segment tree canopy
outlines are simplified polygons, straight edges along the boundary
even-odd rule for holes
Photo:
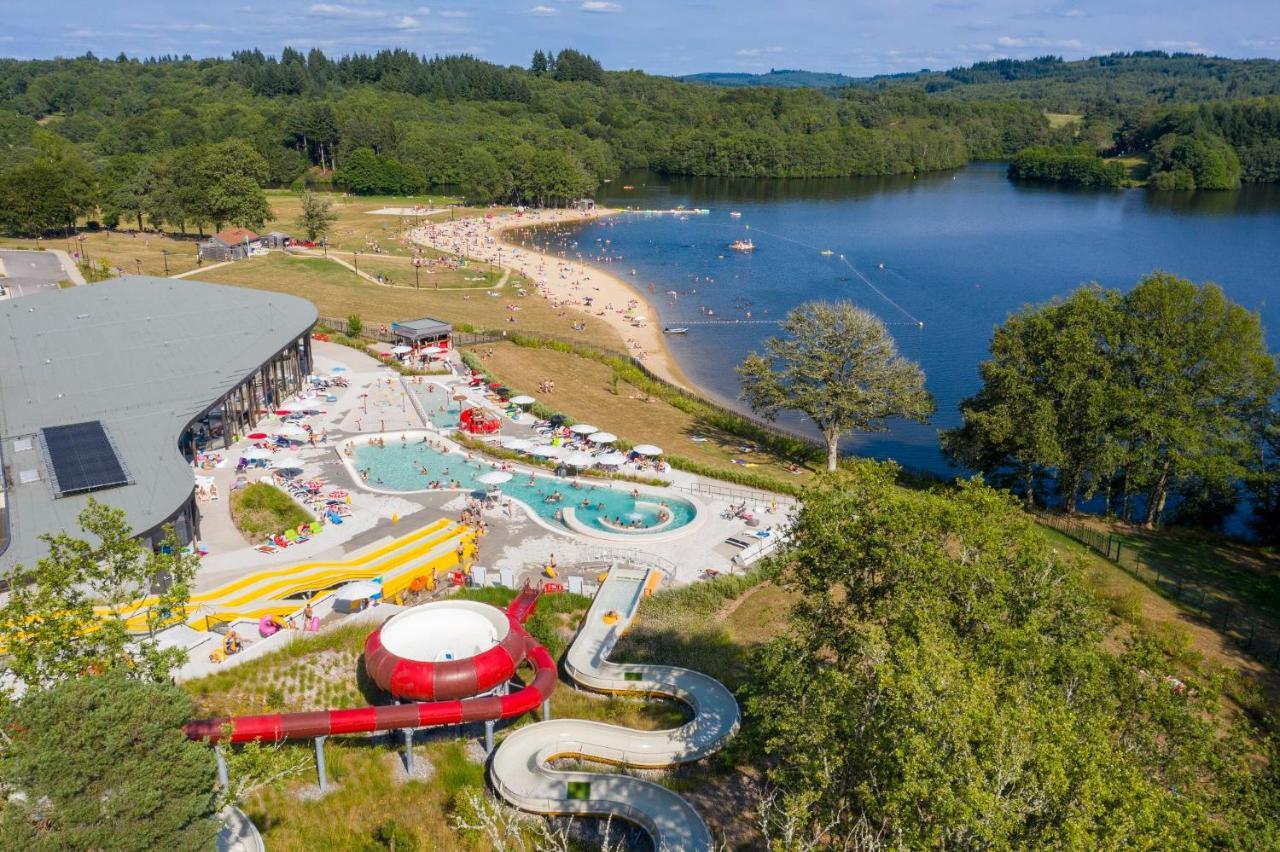
[[[810,419],[822,435],[828,451],[828,470],[835,470],[840,437],[853,430],[880,431],[887,418],[902,417],[924,421],[933,411],[933,400],[924,387],[924,375],[918,365],[902,357],[883,323],[872,314],[849,303],[806,303],[791,310],[780,327],[786,337],[771,337],[764,342],[765,354],[751,353],[738,369],[744,397],[754,411],[772,420],[783,410],[798,411]]]
[[[1167,273],[1154,273],[1126,294],[1088,286],[1064,300],[1022,310],[994,331],[990,358],[980,366],[983,388],[961,404],[964,425],[944,435],[944,446],[961,462],[997,478],[1009,470],[1017,475],[1029,505],[1034,502],[1036,476],[1053,472],[1064,509],[1074,510],[1077,498],[1104,492],[1110,510],[1113,496],[1119,499],[1122,517],[1141,508],[1143,522],[1153,526],[1161,517],[1171,493],[1232,492],[1262,454],[1263,438],[1280,378],[1275,357],[1267,351],[1259,316],[1231,302],[1215,284],[1198,285]]]
[[[190,698],[176,686],[141,682],[118,670],[99,675],[71,679],[31,693],[3,712],[6,741],[0,752],[0,781],[9,797],[0,806],[0,827],[4,848],[30,850],[109,850],[113,852],[211,849],[218,825],[214,818],[218,805],[213,751],[187,738],[182,728],[193,712]]]
[[[1273,770],[1274,742],[1250,743],[1247,719],[1221,719],[1215,682],[1183,683],[1173,678],[1167,658],[1139,635],[1109,650],[1109,617],[1083,583],[1083,569],[1052,549],[1032,521],[994,490],[969,482],[950,492],[910,492],[896,487],[889,467],[860,462],[855,471],[830,475],[806,494],[787,549],[774,566],[779,584],[798,595],[785,631],[755,657],[746,708],[759,738],[748,745],[764,753],[781,804],[812,841],[786,849],[825,849],[824,841],[854,839],[853,848],[1123,848],[1270,847],[1280,840],[1280,793]]]

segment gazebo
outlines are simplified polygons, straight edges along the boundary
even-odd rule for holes
[[[398,342],[411,346],[435,345],[448,349],[450,344],[452,328],[449,323],[434,318],[426,317],[421,319],[391,323],[389,330]]]

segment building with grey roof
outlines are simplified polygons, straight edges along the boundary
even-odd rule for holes
[[[185,542],[198,534],[199,516],[195,501],[191,454],[198,443],[226,445],[303,384],[311,363],[309,331],[318,318],[314,305],[296,297],[189,280],[132,276],[81,287],[47,291],[0,303],[0,563],[0,576],[19,563],[30,565],[47,553],[40,535],[67,530],[78,535],[77,516],[91,498],[124,510],[136,533],[156,539],[162,526],[171,522]]]

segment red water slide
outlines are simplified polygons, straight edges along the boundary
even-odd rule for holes
[[[383,649],[376,630],[366,642],[366,668],[379,684],[397,694],[456,694],[459,689],[470,688],[472,693],[485,690],[505,680],[492,681],[495,673],[508,672],[507,679],[524,659],[531,662],[536,672],[530,684],[508,695],[492,695],[347,709],[194,720],[184,727],[189,738],[214,742],[228,738],[233,743],[261,740],[277,740],[444,725],[511,718],[535,709],[552,694],[558,681],[557,666],[550,654],[524,630],[523,623],[535,610],[540,590],[527,586],[507,607],[511,630],[501,643],[483,654],[433,672],[428,663],[409,669]],[[459,674],[467,663],[473,664],[469,674]]]

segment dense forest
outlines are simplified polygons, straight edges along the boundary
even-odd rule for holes
[[[596,60],[578,51],[536,52],[528,68],[502,67],[465,56],[426,58],[401,50],[339,57],[287,49],[278,57],[242,50],[228,59],[93,57],[32,61],[0,60],[0,227],[13,233],[58,228],[94,213],[109,225],[131,217],[182,228],[256,223],[263,205],[248,186],[333,186],[357,193],[409,194],[443,186],[473,202],[560,204],[593,192],[601,179],[629,167],[675,174],[782,177],[902,174],[958,167],[974,159],[1009,159],[1021,151],[1091,146],[1100,153],[1142,154],[1150,158],[1153,187],[1220,188],[1280,177],[1280,97],[1200,102],[1201,97],[1261,96],[1280,90],[1280,64],[1147,54],[1104,57],[1079,64],[1055,59],[986,63],[942,75],[900,75],[834,89],[707,86],[632,71],[607,73]],[[1082,108],[1078,121],[1051,126],[1047,108]]]

